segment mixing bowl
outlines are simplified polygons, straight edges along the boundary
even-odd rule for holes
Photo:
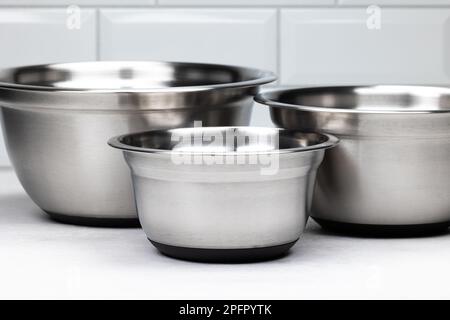
[[[325,150],[337,144],[337,138],[326,135],[268,128],[234,127],[214,127],[210,128],[189,128],[154,131],[120,136],[109,141],[110,145],[123,150],[125,158],[131,170],[140,222],[148,238],[162,253],[174,257],[192,260],[233,262],[274,258],[283,254],[299,239],[307,220],[317,169],[322,161]]]
[[[195,120],[203,121],[203,125],[247,125],[251,112],[252,98],[260,85],[276,79],[272,73],[246,68],[206,64],[149,62],[109,62],[86,62],[33,66],[10,69],[0,72],[0,101],[4,134],[10,159],[23,186],[35,203],[54,218],[64,222],[110,226],[125,226],[138,224],[128,169],[122,157],[108,147],[107,142],[109,138],[122,133],[190,125]]]
[[[329,151],[318,174],[318,179],[311,216],[324,227],[336,231],[356,233],[360,235],[388,236],[421,235],[446,230],[450,224],[450,88],[415,86],[349,86],[345,87],[330,87],[308,88],[276,91],[260,95],[255,100],[270,106],[272,118],[275,124],[283,128],[303,130],[312,130],[334,134],[341,140],[339,146]]]

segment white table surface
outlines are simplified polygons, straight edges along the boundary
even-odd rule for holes
[[[83,227],[60,224],[52,221],[27,197],[11,169],[0,169],[0,299],[28,298],[95,299],[283,299],[358,298],[450,298],[450,234],[427,238],[411,239],[367,239],[337,236],[324,233],[314,222],[310,221],[306,232],[288,256],[271,262],[233,265],[229,264],[206,264],[174,260],[161,255],[150,245],[141,229],[116,229]]]

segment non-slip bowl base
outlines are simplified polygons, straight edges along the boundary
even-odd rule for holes
[[[279,258],[285,255],[288,251],[298,240],[286,244],[268,247],[259,248],[233,249],[207,249],[183,247],[168,245],[153,241],[150,239],[148,240],[163,254],[170,257],[178,259],[200,262],[225,263],[239,263],[263,261]]]
[[[46,212],[50,217],[52,219],[58,222],[69,224],[85,226],[112,228],[136,228],[140,227],[140,224],[138,218],[101,218],[87,217],[73,216],[55,213],[50,212]]]
[[[402,225],[378,225],[362,224],[344,223],[312,217],[323,229],[335,233],[351,235],[363,237],[386,238],[423,237],[437,235],[447,232],[450,225],[450,221],[440,223],[424,224]]]

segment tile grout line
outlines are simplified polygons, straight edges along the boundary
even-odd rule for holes
[[[96,60],[99,61],[100,59],[100,8],[97,7],[95,10],[96,10],[96,27],[95,34],[96,52]]]
[[[156,0],[154,4],[141,5],[137,4],[131,5],[100,5],[84,4],[79,6],[81,7],[95,9],[95,8],[106,9],[149,9],[157,7],[164,9],[233,9],[313,9],[321,9],[340,8],[344,9],[355,8],[364,8],[368,5],[360,4],[342,4],[337,0],[333,3],[324,5],[305,4],[293,5],[164,5],[159,3],[159,0]],[[450,4],[427,4],[423,5],[413,4],[404,5],[394,4],[384,4],[382,7],[396,9],[446,9],[450,8]],[[67,7],[61,4],[53,5],[9,5],[0,3],[0,9],[31,9],[60,9]]]
[[[155,3],[141,4],[80,4],[79,7],[94,8],[102,7],[103,8],[133,8],[140,9],[151,8],[156,6],[169,9],[190,8],[194,9],[199,8],[215,9],[232,8],[238,9],[241,8],[252,8],[256,9],[261,8],[270,8],[274,9],[283,7],[288,8],[328,8],[333,7],[336,3],[322,4],[287,4],[283,5],[275,4],[265,4],[261,5],[243,4],[244,5],[238,4],[196,5],[173,5],[161,4],[159,0],[155,0]],[[33,4],[29,5],[21,4],[8,5],[0,2],[0,8],[5,8],[38,9],[65,8],[68,4]],[[358,6],[364,7],[364,5],[360,5]]]
[[[282,76],[281,73],[281,8],[277,8],[277,30],[276,34],[277,38],[276,41],[276,69],[278,80],[277,78],[276,85],[278,86],[280,85]]]

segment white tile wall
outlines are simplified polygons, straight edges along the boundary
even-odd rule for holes
[[[229,6],[231,5],[235,6],[244,5],[260,6],[271,5],[275,6],[292,5],[330,5],[334,4],[335,0],[159,0],[158,4],[165,5],[179,5],[177,6],[193,5],[218,6],[225,5]]]
[[[77,60],[91,60],[96,58],[96,44],[95,33],[96,17],[94,9],[82,10],[81,17],[80,29],[69,29],[66,24],[67,14],[65,9],[14,9],[0,8],[0,43],[2,43],[0,51],[0,67],[13,66],[25,64],[33,64],[53,62],[61,62]]]
[[[67,5],[90,6],[105,6],[114,5],[112,6],[121,5],[137,5],[141,6],[148,5],[154,5],[156,2],[156,0],[0,0],[0,5],[19,6],[56,6]]]
[[[0,0],[0,67],[48,62],[103,59],[144,59],[198,61],[244,65],[274,70],[280,74],[280,84],[288,86],[318,84],[373,83],[417,83],[450,85],[450,0],[199,0]],[[66,7],[73,4],[81,6],[82,29],[69,31],[65,26],[67,14]],[[381,30],[368,30],[366,26],[368,15],[366,7],[375,3],[381,7]],[[254,113],[252,125],[271,125],[266,107],[258,106]],[[0,141],[0,166],[8,163],[4,150]]]
[[[285,85],[376,83],[450,84],[449,56],[450,50],[450,9],[382,9],[380,30],[369,30],[366,25],[367,15],[365,8],[338,9],[313,9],[283,10],[281,14],[281,83]]]
[[[143,59],[221,63],[244,65],[276,71],[276,11],[272,9],[191,9],[187,10],[173,9],[125,10],[117,9],[101,10],[100,21],[100,58],[108,60]]]
[[[336,0],[342,5],[369,5],[376,4],[380,6],[406,6],[410,5],[419,6],[442,5],[450,5],[450,0],[375,0],[377,1],[369,0]]]
[[[94,10],[83,10],[81,17],[81,28],[69,30],[66,26],[67,11],[63,9],[14,9],[2,8],[0,12],[0,41],[2,45],[0,49],[0,67],[5,67],[21,65],[82,60],[92,60],[96,58],[95,33],[96,16]],[[0,130],[0,166],[10,165],[4,147],[2,134]]]

